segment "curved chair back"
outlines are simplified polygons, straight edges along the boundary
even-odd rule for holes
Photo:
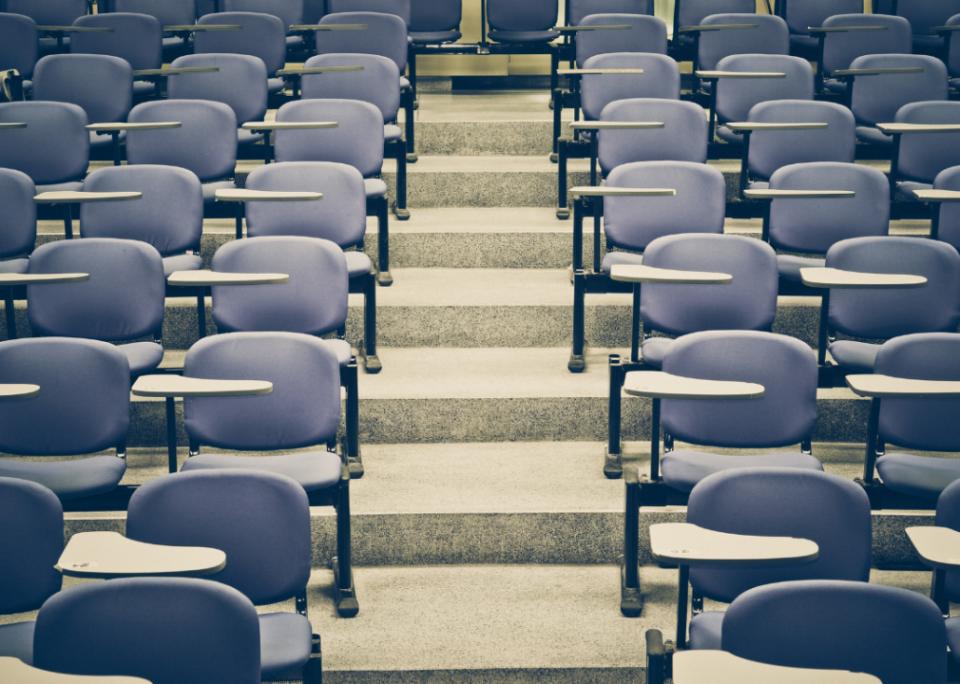
[[[16,69],[19,74],[25,79],[30,79],[39,56],[39,43],[36,22],[28,16],[8,13],[0,13],[0,70]]]
[[[295,236],[267,236],[235,241],[218,249],[213,259],[213,270],[220,272],[276,272],[289,274],[290,279],[287,283],[265,286],[213,288],[213,316],[220,332],[249,331],[282,331],[321,335],[344,326],[347,316],[349,278],[345,256],[339,246],[328,240]]]
[[[56,102],[15,102],[0,104],[0,123],[27,123],[27,127],[0,131],[0,167],[22,171],[38,185],[62,183],[80,180],[86,172],[89,165],[89,135],[85,128],[88,123],[87,114],[78,105]]]
[[[96,32],[72,34],[70,44],[71,54],[95,54],[115,56],[126,60],[134,70],[159,68],[162,64],[162,26],[155,17],[143,14],[113,12],[109,13],[84,16],[74,22],[76,26],[113,28],[113,32]]]
[[[139,677],[156,684],[257,684],[260,680],[260,640],[258,616],[252,602],[235,589],[202,579],[152,577],[148,578],[125,578],[76,586],[57,594],[45,603],[36,619],[34,665],[42,669],[71,674],[121,675]]]
[[[84,110],[90,123],[111,123],[124,121],[132,106],[133,96],[133,79],[131,65],[120,57],[86,54],[50,55],[43,58],[37,63],[34,76],[33,97],[34,101],[52,101],[76,104]]]
[[[902,134],[898,162],[898,172],[902,178],[930,184],[940,172],[955,165],[960,159],[960,137],[955,133]],[[960,102],[950,101],[940,102],[919,102],[908,104],[900,108],[895,117],[896,123],[925,124],[960,124]]]
[[[839,14],[852,15],[863,14],[863,0],[794,0],[787,5],[785,19],[791,34],[808,36],[808,27],[821,27],[827,19]]]
[[[848,69],[854,60],[864,55],[883,54],[910,54],[912,50],[911,28],[909,22],[901,17],[879,14],[840,14],[826,18],[821,26],[828,27],[867,26],[887,26],[886,30],[878,31],[857,31],[840,33],[836,35],[828,34],[824,42],[823,71],[828,75],[837,70]]]
[[[921,275],[928,279],[926,287],[907,289],[871,290],[836,290],[831,295],[829,305],[829,325],[833,329],[851,336],[884,339],[916,332],[955,332],[960,321],[960,255],[955,248],[942,242],[891,236],[876,238],[867,237],[844,240],[833,245],[826,254],[826,267],[869,273],[888,273]]]
[[[769,231],[770,243],[774,248],[803,253],[825,254],[832,245],[841,240],[850,238],[887,235],[889,228],[889,181],[880,170],[868,166],[834,162],[812,162],[781,167],[770,178],[769,188],[777,190],[847,190],[856,192],[855,197],[832,200],[786,199],[773,200],[770,208]]]
[[[329,0],[329,13],[351,12],[356,11],[376,12],[395,15],[403,19],[406,25],[410,28],[412,17],[412,5],[411,0]]]
[[[829,124],[827,129],[781,131],[756,131],[751,136],[747,169],[758,178],[769,179],[777,169],[790,164],[821,161],[828,162],[853,163],[856,143],[856,130],[854,118],[849,109],[835,103],[800,100],[781,100],[760,103],[751,108],[748,118],[750,122],[773,123],[803,123],[820,122]]]
[[[61,503],[55,494],[44,486],[25,480],[0,477],[0,518],[5,522],[0,528],[0,549],[5,560],[0,566],[0,614],[20,613],[38,609],[46,599],[61,589],[62,575],[55,567],[63,550],[63,512]]]
[[[915,102],[942,101],[947,99],[948,90],[946,66],[939,59],[923,55],[888,54],[884,55],[868,55],[856,58],[850,65],[850,69],[903,68],[922,68],[923,72],[874,75],[857,77],[852,89],[851,109],[858,123],[868,126],[895,121],[896,114],[902,106]]]
[[[939,496],[936,508],[935,525],[960,531],[960,483],[954,482],[946,487]],[[960,571],[947,571],[945,579],[945,587],[949,600],[957,602],[960,598]]]
[[[340,12],[324,16],[320,21],[320,25],[337,24],[365,24],[367,29],[317,32],[316,37],[316,50],[318,55],[336,53],[354,53],[379,55],[391,59],[396,65],[401,75],[406,69],[408,49],[407,28],[406,22],[402,18],[395,15],[375,12]]]
[[[814,74],[809,62],[800,58],[787,55],[752,55],[737,54],[723,58],[717,65],[717,70],[739,72],[764,72],[785,73],[784,78],[732,78],[720,79],[716,84],[716,111],[720,122],[739,122],[746,121],[753,106],[763,102],[782,100],[814,100]]]
[[[681,233],[722,233],[726,188],[722,175],[716,168],[689,162],[656,161],[625,164],[612,169],[607,179],[607,186],[612,187],[675,189],[676,196],[629,197],[608,197],[604,199],[604,229],[609,245],[642,251],[655,238]]]
[[[357,244],[363,237],[366,226],[366,202],[363,179],[357,169],[347,164],[324,162],[286,162],[259,167],[249,174],[246,185],[248,189],[270,191],[306,191],[323,193],[324,197],[321,201],[271,203],[261,202],[249,203],[246,208],[248,237],[288,235],[327,239],[343,247]]]
[[[279,122],[294,121],[337,122],[337,128],[276,131],[275,137],[275,158],[277,162],[302,161],[327,161],[348,164],[357,168],[364,177],[379,175],[383,162],[384,137],[383,117],[379,109],[370,103],[343,99],[325,99],[321,100],[303,100],[285,104],[278,111],[275,119]]]
[[[7,453],[35,456],[71,455],[92,453],[114,447],[124,439],[129,424],[130,374],[128,359],[111,344],[94,340],[55,338],[31,338],[7,341],[0,344],[0,382],[36,384],[44,388],[37,396],[28,399],[5,401],[0,407],[0,449]],[[57,430],[49,429],[49,425],[57,425]]]
[[[584,25],[584,19],[590,15],[598,14],[643,15],[653,16],[654,12],[654,0],[570,0],[569,7],[569,13],[567,17],[567,25],[576,26]]]
[[[614,101],[637,97],[646,98],[679,99],[680,87],[680,75],[677,63],[665,55],[634,52],[612,52],[594,56],[587,60],[582,67],[589,69],[616,68],[643,69],[643,74],[608,74],[586,75],[581,80],[581,104],[587,120],[598,120],[604,107]]]
[[[85,181],[85,190],[91,192],[142,192],[141,199],[125,202],[98,202],[81,204],[80,213],[80,233],[83,238],[116,238],[142,241],[151,245],[163,256],[194,250],[199,251],[202,233],[203,203],[201,183],[193,173],[185,169],[169,166],[144,164],[102,168],[92,172]]]
[[[181,122],[181,128],[134,131],[128,131],[126,144],[128,164],[156,164],[182,167],[191,171],[202,181],[219,179],[233,175],[236,167],[237,141],[237,125],[236,116],[231,108],[223,103],[197,100],[166,100],[141,103],[133,108],[128,117],[128,122]]]
[[[556,26],[559,14],[559,4],[553,0],[530,0],[520,3],[509,0],[489,0],[487,4],[487,20],[491,30],[524,32],[535,31],[546,31]]]
[[[144,14],[152,16],[158,20],[161,26],[188,25],[196,23],[196,7],[195,2],[188,0],[113,0],[116,12]]]
[[[0,205],[4,208],[0,223],[0,258],[12,257],[32,251],[36,242],[37,226],[37,218],[36,203],[32,200],[37,193],[34,183],[25,173],[11,169],[0,168]]]
[[[444,32],[458,30],[462,19],[462,0],[410,0],[410,12],[409,31],[414,32]]]
[[[771,448],[798,444],[809,436],[816,420],[817,367],[816,356],[809,346],[795,338],[766,332],[744,331],[711,331],[692,333],[678,338],[666,352],[662,366],[664,372],[689,377],[714,380],[733,380],[760,384],[766,389],[763,398],[741,401],[718,401],[714,402],[667,400],[661,401],[661,423],[667,433],[684,442],[739,448]]]
[[[742,14],[712,14],[702,19],[701,26],[736,24],[756,25],[756,28],[718,30],[702,32],[699,39],[698,60],[698,68],[702,70],[713,70],[724,57],[735,54],[754,54],[785,55],[789,54],[789,30],[785,21],[778,16],[752,13]]]
[[[363,72],[333,72],[314,75],[304,75],[301,80],[301,99],[353,99],[371,103],[381,111],[384,123],[396,120],[400,105],[399,70],[392,60],[378,55],[362,54],[326,54],[312,57],[304,64],[305,68],[317,68],[327,66],[363,66]]]
[[[640,161],[684,161],[706,163],[707,145],[706,139],[707,123],[701,106],[686,101],[666,99],[625,99],[611,102],[601,110],[600,120],[633,122],[644,121],[663,122],[663,129],[610,130],[599,132],[598,155],[601,170],[605,173],[622,164]]]
[[[576,63],[582,66],[589,58],[599,54],[618,52],[635,52],[667,54],[667,29],[665,23],[659,18],[642,14],[590,14],[577,25],[586,26],[611,26],[626,25],[632,28],[626,29],[588,31],[579,32],[576,41]]]
[[[168,80],[168,98],[179,100],[209,100],[223,103],[231,107],[235,113],[238,124],[254,121],[262,121],[267,109],[268,91],[266,67],[261,59],[249,55],[213,53],[181,56],[171,63],[171,68],[194,67],[217,67],[219,72],[180,74]]]
[[[947,680],[946,630],[941,612],[930,599],[911,590],[862,582],[810,580],[765,585],[746,592],[731,605],[723,619],[722,649],[740,657],[779,666],[842,670],[872,674],[885,684],[940,684]]]
[[[77,18],[85,15],[87,11],[86,0],[6,0],[6,7],[5,12],[29,16],[39,25],[54,26],[71,26]]]
[[[300,25],[303,20],[303,0],[224,0],[221,9],[225,12],[251,12],[272,15],[281,19],[286,33],[291,25]]]
[[[756,2],[749,0],[704,0],[682,0],[679,6],[678,26],[699,26],[707,16],[718,14],[748,14],[755,13]]]
[[[225,12],[200,17],[197,23],[201,25],[241,25],[241,30],[198,32],[194,38],[194,50],[195,54],[226,53],[247,55],[258,57],[264,62],[268,75],[272,76],[280,69],[284,67],[286,56],[286,28],[280,18],[268,14],[249,12]]]
[[[953,15],[960,13],[960,0],[941,0],[937,2],[926,2],[922,0],[898,0],[897,5],[897,15],[904,18],[909,22],[912,29],[914,44],[917,48],[939,47],[942,41],[941,37],[930,34],[932,28],[944,25],[946,20]]]
[[[953,203],[942,203],[939,207],[939,223],[938,238],[960,250],[960,205]],[[960,191],[960,166],[953,166],[939,173],[933,182],[933,188],[938,189]]]
[[[643,263],[652,267],[681,270],[708,270],[733,275],[733,282],[725,285],[682,285],[646,284],[641,288],[640,311],[645,328],[677,335],[704,330],[771,330],[776,312],[778,280],[776,252],[769,245],[751,238],[740,236],[704,234],[682,234],[662,237],[651,242],[644,251]]]
[[[742,593],[754,587],[783,581],[825,579],[869,582],[872,545],[872,526],[869,500],[862,488],[848,479],[820,471],[795,468],[749,468],[723,471],[709,476],[696,485],[690,495],[687,521],[708,529],[731,534],[762,536],[782,536],[812,540],[819,546],[818,559],[806,564],[764,568],[691,568],[690,579],[694,591],[706,597],[729,603]]]
[[[305,334],[277,332],[241,332],[207,337],[194,344],[187,353],[184,370],[186,376],[220,379],[253,379],[273,382],[273,390],[270,394],[242,397],[187,398],[184,403],[185,427],[192,440],[215,447],[246,450],[269,450],[306,447],[325,443],[336,434],[340,418],[340,371],[335,353],[320,339]]]
[[[129,503],[126,533],[129,539],[152,544],[218,548],[226,553],[229,562],[221,572],[204,577],[223,583],[240,591],[256,605],[274,603],[291,598],[304,591],[310,576],[312,551],[309,502],[302,486],[288,477],[272,473],[237,470],[199,471],[166,474],[139,487]]]

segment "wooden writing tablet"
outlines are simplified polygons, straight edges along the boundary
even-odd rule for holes
[[[41,670],[27,665],[17,658],[11,657],[0,657],[0,681],[12,684],[151,684],[148,680],[136,677],[118,676],[102,676],[72,675]]]
[[[262,131],[277,130],[321,129],[330,129],[339,127],[337,122],[283,122],[270,121],[266,122],[251,122],[245,123],[240,127],[246,130]]]
[[[244,396],[268,394],[272,392],[273,386],[270,381],[250,380],[227,380],[196,378],[170,374],[142,376],[136,380],[131,390],[135,396],[154,397],[213,397]]]
[[[754,131],[777,130],[815,130],[828,128],[828,124],[819,122],[801,123],[782,123],[738,122],[723,124],[729,129],[733,131]]]
[[[573,198],[596,196],[619,197],[664,196],[676,196],[676,190],[663,188],[625,188],[601,186],[579,186],[570,189],[570,193]]]
[[[365,24],[327,24],[325,25],[294,25],[290,26],[290,31],[326,31],[349,30],[363,30],[369,27]]]
[[[693,26],[684,26],[679,28],[679,33],[689,33],[705,31],[712,31],[736,29],[744,29],[759,28],[759,24],[728,24],[724,25],[720,24],[713,24],[715,25]]]
[[[608,69],[560,69],[557,71],[558,75],[565,75],[569,76],[586,75],[621,74],[640,74],[644,73],[644,69],[631,69],[627,68],[619,69],[612,68]]]
[[[57,192],[44,192],[34,197],[34,201],[39,204],[82,203],[132,200],[142,198],[142,192],[88,192],[61,191]]]
[[[836,70],[832,75],[836,77],[849,76],[882,75],[893,74],[919,73],[923,72],[923,67],[904,67],[902,68],[889,68]]]
[[[739,78],[785,78],[786,74],[782,72],[744,72],[722,71],[695,71],[697,77],[704,79]]]
[[[786,537],[773,537],[729,534],[706,529],[690,523],[664,523],[650,525],[650,540],[652,557],[658,561],[694,566],[701,565],[732,567],[795,564],[810,562],[817,559],[819,551],[817,544],[811,540]]]
[[[933,34],[951,32],[960,30],[960,26],[938,26],[930,29],[932,35]]]
[[[128,130],[144,130],[173,129],[182,127],[182,122],[158,122],[128,123],[121,122],[117,123],[110,123],[90,124],[85,127],[86,130],[96,132],[110,132]]]
[[[918,555],[925,564],[933,568],[956,569],[960,566],[960,532],[949,528],[936,526],[914,526],[905,528],[906,533]]]
[[[847,32],[870,31],[883,31],[888,30],[888,26],[839,26],[837,27],[808,27],[807,31],[812,34],[822,34],[834,32]]]
[[[743,659],[721,650],[689,650],[676,653],[673,658],[673,684],[882,684],[879,679],[870,674],[836,670],[795,668],[771,665]]]
[[[960,125],[956,124],[918,124],[896,123],[880,123],[876,125],[878,129],[887,134],[918,133],[932,133],[955,132],[960,132]]]
[[[27,122],[2,122],[0,125],[0,129],[14,129],[27,128]]]
[[[365,66],[358,65],[354,66],[332,66],[311,68],[289,69],[284,69],[277,71],[277,76],[292,75],[301,75],[320,74],[330,72],[342,72],[363,71]]]
[[[232,25],[174,25],[162,27],[165,32],[201,32],[224,31],[243,30],[241,25],[234,24]]]
[[[114,32],[114,28],[106,27],[90,27],[68,26],[36,26],[36,30],[41,32],[56,33],[82,33],[105,32]]]
[[[782,190],[758,189],[756,190],[744,190],[744,196],[751,199],[783,199],[836,198],[851,198],[855,197],[855,191],[831,190]]]
[[[223,189],[215,191],[215,199],[219,201],[245,202],[250,201],[315,201],[323,199],[323,194],[316,192],[283,192],[261,191],[242,189]]]
[[[666,125],[662,122],[617,122],[581,121],[579,122],[570,122],[569,127],[573,129],[584,130],[612,130],[635,129],[662,129]]]
[[[198,577],[220,572],[226,565],[226,554],[217,548],[169,546],[150,544],[131,540],[115,532],[100,531],[75,534],[67,545],[56,566],[64,575],[76,577],[107,578],[138,576],[167,576]]]
[[[0,384],[0,400],[24,399],[33,397],[38,395],[40,391],[40,386],[31,384]]]
[[[941,398],[960,397],[960,381],[954,381],[922,380],[896,377],[879,374],[858,374],[846,376],[846,382],[855,394],[860,396],[881,398],[888,397],[937,397]]]
[[[805,285],[816,288],[845,289],[856,289],[887,288],[901,289],[923,287],[927,284],[927,279],[921,276],[902,274],[879,274],[854,272],[831,268],[817,267],[800,268],[801,279]]]
[[[574,32],[583,31],[606,30],[623,30],[633,28],[629,25],[598,25],[596,26],[557,26],[552,28],[551,30],[559,32]]]
[[[729,274],[710,272],[688,271],[665,269],[642,265],[624,264],[618,264],[611,267],[611,278],[618,281],[642,283],[698,284],[730,284],[733,280],[733,276]]]
[[[758,384],[734,381],[716,381],[678,376],[659,371],[636,371],[627,373],[623,389],[628,395],[662,399],[726,400],[763,398],[765,390],[763,386]]]
[[[0,287],[4,287],[37,284],[80,282],[89,280],[89,274],[85,273],[20,274],[14,273],[0,273]]]
[[[933,189],[927,189],[925,190],[917,190],[913,193],[924,202],[960,202],[960,191],[956,191]]]
[[[289,274],[269,273],[240,273],[216,272],[205,270],[197,270],[195,271],[177,271],[168,276],[167,281],[169,285],[185,287],[193,287],[239,285],[276,284],[289,282]]]
[[[195,73],[206,73],[219,72],[219,67],[183,67],[181,68],[166,68],[138,70],[133,71],[133,77],[162,76]]]

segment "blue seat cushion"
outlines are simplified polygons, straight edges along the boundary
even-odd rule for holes
[[[162,360],[164,352],[162,345],[155,342],[137,342],[119,345],[116,348],[126,356],[130,366],[131,376],[138,376],[156,369]]]
[[[652,366],[658,369],[662,367],[663,358],[675,340],[670,338],[662,337],[652,337],[643,341],[641,345],[641,357],[644,364]]]
[[[630,265],[638,265],[642,263],[643,255],[626,252],[609,252],[604,255],[601,264],[601,272],[609,274],[613,265],[625,264]]]
[[[61,192],[70,191],[77,192],[82,191],[83,187],[82,181],[71,181],[69,182],[42,185],[40,184],[36,185],[36,191],[38,195],[45,192]]]
[[[828,78],[824,80],[824,85],[827,90],[834,93],[843,94],[847,93],[847,82],[838,79]]]
[[[352,357],[352,350],[350,345],[347,341],[338,339],[331,339],[329,340],[324,340],[325,345],[335,353],[340,366],[344,366],[349,363],[349,362]]]
[[[173,273],[177,271],[190,271],[202,269],[203,263],[203,259],[199,255],[191,254],[180,254],[176,255],[168,256],[162,259],[164,271],[164,278],[168,277]]]
[[[893,143],[893,138],[883,133],[878,129],[872,127],[856,126],[856,134],[857,140],[868,143],[884,146],[892,147]]]
[[[96,132],[92,131],[89,133],[90,141],[90,148],[100,148],[112,145],[112,135],[101,135]],[[119,138],[120,142],[124,142],[126,139],[126,131],[120,131]]]
[[[936,500],[945,488],[960,477],[960,458],[940,458],[898,453],[894,453],[878,457],[876,465],[877,471],[887,488],[906,494]]]
[[[268,456],[246,456],[227,454],[201,454],[187,459],[180,471],[224,469],[249,469],[282,474],[294,479],[308,492],[327,488],[336,484],[340,480],[341,460],[336,454],[324,451],[312,451],[284,455]]]
[[[99,456],[101,457],[81,458],[67,461],[45,462],[0,459],[0,477],[10,477],[35,482],[44,486],[51,490],[62,500],[66,500],[99,494],[111,491],[117,486],[125,473],[126,463],[123,459],[113,456]]]
[[[765,181],[754,181],[747,184],[747,189],[756,190],[761,190],[769,188],[769,182]]]
[[[234,181],[214,181],[216,182],[202,183],[202,189],[203,199],[205,204],[211,203],[215,201],[215,194],[217,189],[238,189]]]
[[[492,30],[488,32],[488,37],[494,41],[504,43],[547,43],[557,39],[560,35],[558,32],[549,30],[541,31],[508,31]]]
[[[280,92],[286,87],[286,82],[281,78],[268,78],[268,94],[274,94]]]
[[[133,92],[134,96],[143,95],[150,95],[155,93],[155,86],[152,82],[139,80],[135,80],[133,84]]]
[[[790,41],[791,45],[796,46],[802,49],[813,49],[818,47],[818,39],[808,35],[802,35],[796,34],[794,35],[790,35]]]
[[[400,78],[400,86],[401,90],[409,90],[413,88],[409,80],[406,77],[402,76]]]
[[[3,261],[0,261],[0,273],[12,273],[23,274],[27,272],[29,264],[29,259],[25,258],[20,258]]]
[[[259,615],[261,652],[261,678],[265,679],[274,677],[292,669],[301,667],[309,660],[312,643],[312,627],[307,617],[294,613],[272,613]]]
[[[777,254],[777,264],[780,277],[793,282],[802,282],[800,271],[801,268],[815,267],[825,267],[825,259],[812,258],[793,255],[781,255]]]
[[[364,275],[370,272],[372,268],[372,261],[364,252],[351,251],[349,252],[344,252],[347,261],[348,271],[348,276],[352,278]]]
[[[792,467],[823,471],[822,464],[814,457],[806,454],[785,452],[757,455],[730,455],[712,454],[694,451],[678,450],[664,455],[661,464],[663,480],[668,486],[683,492],[690,492],[696,484],[706,477],[718,472],[741,468],[756,467]]]
[[[383,180],[374,178],[364,179],[364,184],[366,196],[368,199],[381,197],[385,196],[387,192],[387,188],[386,184]]]
[[[880,345],[846,340],[841,340],[829,345],[828,350],[836,363],[847,370],[857,373],[872,373]]]
[[[286,45],[288,49],[296,49],[302,46],[304,42],[303,36],[286,36]]]
[[[398,140],[403,137],[403,131],[399,126],[391,124],[384,125],[384,138],[385,142],[390,142]]]
[[[918,190],[927,190],[932,189],[932,184],[913,181],[905,181],[897,184],[897,192],[901,199],[904,199],[908,201],[920,201],[920,198],[914,193]]]
[[[255,131],[248,130],[242,129],[238,129],[238,145],[249,145],[261,141],[264,137],[264,133]]]
[[[460,39],[462,36],[461,32],[456,30],[451,30],[447,31],[421,32],[410,32],[411,41],[416,44],[432,44],[450,42],[454,42]]]
[[[689,627],[689,648],[693,650],[720,650],[721,646],[722,623],[724,615],[723,611],[708,611],[692,617]]]
[[[742,146],[743,142],[743,135],[739,135],[728,128],[724,125],[717,126],[717,137],[731,145],[738,146]]]
[[[162,44],[165,51],[178,49],[184,46],[185,42],[184,39],[178,36],[171,36],[162,38]]]
[[[28,665],[33,665],[33,643],[35,622],[27,621],[0,625],[0,657],[13,657],[19,659]]]
[[[951,653],[955,661],[960,663],[960,617],[952,617],[945,621],[947,632],[947,642]]]

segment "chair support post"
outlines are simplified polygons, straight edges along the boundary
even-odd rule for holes
[[[346,413],[345,417],[346,429],[346,447],[345,460],[350,471],[351,477],[362,477],[364,470],[361,460],[359,442],[359,407],[358,384],[358,368],[356,359],[354,356],[347,365],[341,369],[341,384],[345,386],[346,392]]]
[[[557,217],[561,219],[565,219],[569,217],[569,212],[567,200],[567,160],[568,152],[566,139],[556,139],[558,154],[558,192]],[[576,206],[577,199],[573,202]]]
[[[395,142],[397,166],[396,185],[395,214],[399,220],[408,220],[410,215],[407,209],[407,161],[406,146],[403,140]]]
[[[934,240],[939,240],[939,229],[941,205],[938,203],[931,208],[931,219],[930,238]]]
[[[632,301],[631,340],[631,363],[636,364],[640,362],[640,300],[641,284],[636,282],[633,286]]]
[[[890,200],[891,204],[895,202],[896,196],[897,181],[899,174],[898,168],[900,147],[902,135],[894,132],[893,136],[894,140],[891,152],[891,164],[889,176],[890,190]]]
[[[114,166],[120,166],[121,164],[120,142],[119,137],[119,131],[115,131],[111,133],[112,141],[112,146],[114,157]]]
[[[168,463],[168,467],[169,473],[176,473],[178,468],[177,458],[176,419],[176,415],[175,398],[169,395],[165,400],[167,431]]]
[[[764,208],[762,228],[762,241],[768,243],[770,242],[770,238],[769,234],[770,230],[770,218],[772,201],[764,201]]]
[[[743,131],[742,159],[741,164],[741,171],[739,181],[739,196],[741,200],[745,199],[744,192],[747,188],[749,173],[749,147],[751,131]]]
[[[573,228],[573,250],[572,265],[575,272],[583,269],[583,220],[584,198],[579,198],[574,200],[573,209],[574,213]]]
[[[623,557],[621,561],[621,613],[627,617],[638,617],[642,610],[643,601],[640,587],[639,570],[639,510],[641,503],[641,491],[638,472],[634,466],[625,471],[625,504]]]
[[[717,121],[717,114],[716,110],[717,100],[717,94],[716,92],[719,84],[719,80],[712,84],[709,96],[709,114],[710,118],[708,128],[708,144],[713,143],[716,137]]]
[[[385,199],[378,207],[378,233],[377,237],[378,247],[378,283],[382,286],[390,286],[394,282],[389,270],[389,212]]]
[[[415,108],[415,87],[411,81],[411,89],[404,93],[405,100],[404,104],[405,108],[405,147],[406,161],[410,163],[415,163],[418,159],[415,150],[415,122],[413,113]],[[400,150],[397,155],[403,154],[405,150]],[[404,201],[407,195],[404,193]],[[402,149],[403,145],[401,142],[400,146]],[[407,206],[404,202],[404,208]]]
[[[13,290],[11,286],[4,288],[4,301],[6,325],[7,339],[12,340],[17,338],[15,311],[14,307]]]
[[[340,617],[354,617],[359,611],[359,605],[357,601],[352,570],[351,528],[349,491],[350,475],[346,466],[342,466],[341,478],[337,487],[336,500],[337,536],[337,555],[333,564],[335,584],[337,610]]]
[[[601,221],[603,214],[604,199],[600,196],[592,198],[593,210],[593,269],[594,273],[601,273],[601,242],[600,238],[601,226]]]
[[[687,614],[688,605],[689,573],[689,565],[680,564],[679,569],[677,613],[677,627],[675,644],[678,650],[686,648]]]
[[[585,366],[583,355],[584,345],[584,328],[586,275],[582,268],[574,271],[574,296],[573,319],[573,333],[572,352],[567,368],[572,372],[582,372]]]
[[[73,239],[73,205],[66,202],[63,206],[63,219],[66,239]]]
[[[590,186],[594,187],[598,185],[597,180],[598,151],[599,149],[598,140],[600,131],[596,129],[591,136],[590,147]]]
[[[658,397],[651,400],[651,425],[650,448],[650,479],[655,482],[660,480],[660,455],[659,451],[660,443],[660,417],[661,401]]]
[[[559,154],[559,140],[561,136],[561,115],[563,104],[563,93],[558,87],[552,90],[554,104],[553,109],[553,153]]]
[[[608,357],[609,381],[608,430],[607,460],[619,459],[621,450],[622,389],[624,378],[624,374],[619,355],[613,354]]]
[[[272,151],[272,147],[270,139],[271,132],[268,130],[264,132],[263,144],[264,146],[264,161],[265,165],[269,165],[273,156]]]
[[[829,305],[830,289],[821,289],[821,305],[818,334],[818,347],[817,354],[819,367],[824,367],[826,362],[827,343],[828,335]]]
[[[881,402],[881,397],[875,397],[871,399],[870,411],[868,421],[868,429],[863,477],[863,483],[868,486],[874,483],[875,468],[877,456],[877,450],[879,423],[879,418]]]
[[[364,346],[365,368],[368,373],[378,373],[382,367],[377,354],[377,335],[376,326],[377,322],[376,301],[376,281],[372,273],[365,275],[363,289],[364,295]]]
[[[949,604],[945,589],[945,583],[946,571],[941,568],[934,568],[932,574],[931,592],[930,597],[937,605],[945,619],[949,617],[950,613]]]
[[[198,329],[198,339],[203,339],[206,334],[206,321],[205,298],[205,288],[201,287],[197,287],[197,307]]]
[[[823,60],[824,56],[826,33],[821,33],[818,37],[817,60],[817,65],[815,75],[815,94],[821,94],[824,89],[824,79]]]
[[[237,205],[235,221],[235,237],[238,241],[243,238],[243,224],[245,213],[245,202],[238,202]]]

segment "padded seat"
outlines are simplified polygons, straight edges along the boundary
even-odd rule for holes
[[[826,78],[824,81],[824,86],[828,91],[839,94],[845,94],[847,91],[847,83],[838,79]]]
[[[203,260],[199,255],[189,254],[181,254],[165,257],[163,259],[164,278],[169,277],[173,272],[189,270],[202,270]]]
[[[268,78],[268,93],[272,94],[280,92],[286,87],[286,82],[281,78]]]
[[[189,458],[182,467],[181,471],[208,469],[229,469],[234,468],[256,470],[284,475],[298,482],[307,492],[328,488],[338,483],[341,472],[341,459],[335,454],[323,451],[312,451],[279,456],[240,456],[229,454],[202,454]]]
[[[547,43],[556,39],[561,35],[557,32],[548,30],[542,31],[512,31],[490,30],[488,36],[491,40],[502,43],[531,43],[540,42]]]
[[[732,145],[742,146],[743,141],[743,135],[737,134],[735,133],[724,125],[722,125],[717,127],[716,134],[720,139]]]
[[[113,456],[103,456],[75,460],[47,463],[31,461],[17,461],[6,459],[0,459],[0,477],[9,477],[32,481],[42,485],[54,492],[61,500],[65,500],[94,495],[110,491],[117,486],[125,473],[126,463],[123,459]]]
[[[0,625],[0,657],[13,657],[19,659],[28,665],[32,665],[33,657],[33,644],[35,621],[27,621]]]
[[[640,254],[636,254],[628,252],[608,252],[603,258],[601,265],[601,271],[605,273],[609,273],[613,265],[619,265],[623,264],[632,265],[638,265],[642,263],[643,256]]]
[[[856,135],[858,140],[864,142],[892,147],[893,143],[893,138],[886,135],[877,129],[870,127],[856,126]]]
[[[37,195],[46,192],[79,192],[83,190],[83,181],[71,181],[73,182],[68,182],[49,184],[37,184],[36,189]]]
[[[652,337],[642,342],[640,351],[643,363],[658,369],[662,367],[663,358],[675,340],[671,338],[661,337]]]
[[[960,458],[938,458],[896,453],[882,456],[877,460],[876,468],[886,488],[913,496],[936,500],[944,489],[953,482],[960,479]]]
[[[247,145],[259,142],[264,139],[264,133],[242,129],[238,129],[238,145]]]
[[[152,82],[136,80],[133,83],[133,92],[134,96],[142,95],[147,96],[155,93],[155,86]]]
[[[872,373],[880,345],[847,340],[843,340],[832,343],[827,349],[837,364],[854,373]]]
[[[132,376],[137,376],[156,369],[162,360],[164,352],[162,345],[155,342],[137,342],[128,344],[118,345],[118,350],[122,352],[127,358],[130,365],[130,371]]]
[[[411,90],[412,86],[409,80],[406,77],[402,76],[400,78],[400,86],[401,90]]]
[[[349,362],[352,357],[352,349],[350,345],[346,340],[336,339],[330,339],[328,340],[324,340],[325,344],[335,353],[338,362],[340,366],[344,366]]]
[[[932,184],[914,181],[905,181],[897,184],[897,193],[904,199],[910,201],[920,201],[919,198],[914,194],[918,190],[928,190],[933,188]]]
[[[92,131],[89,134],[91,148],[99,148],[112,145],[112,135],[101,135],[96,132]],[[126,138],[126,132],[121,130],[119,137],[120,142],[124,142]]]
[[[662,474],[664,482],[669,486],[683,492],[691,492],[694,486],[709,475],[723,471],[741,468],[764,467],[791,467],[823,471],[822,464],[813,456],[800,453],[776,453],[757,455],[734,455],[710,454],[694,451],[678,450],[666,454],[662,460]]]
[[[237,184],[233,181],[214,181],[216,182],[204,183],[202,185],[202,189],[203,199],[205,204],[211,203],[215,201],[215,195],[217,190],[224,189],[237,189]]]
[[[349,278],[365,275],[370,272],[373,266],[369,256],[362,252],[352,251],[348,252],[343,252],[346,258]]]
[[[721,650],[722,623],[724,612],[720,611],[707,611],[693,617],[689,625],[689,636],[688,645],[691,650]]]
[[[461,32],[456,30],[451,30],[447,31],[419,32],[410,32],[409,36],[413,44],[430,44],[452,42],[459,40],[462,36]]]
[[[387,188],[386,184],[383,180],[375,178],[364,179],[364,186],[367,199],[381,197],[385,196],[387,192]]]
[[[15,273],[22,274],[27,272],[29,260],[24,258],[25,259],[15,259],[3,261],[0,261],[0,273]]]
[[[391,142],[402,139],[403,132],[399,126],[390,124],[384,125],[384,142]]]
[[[259,614],[261,653],[261,677],[265,679],[272,678],[301,665],[309,659],[312,645],[312,626],[307,618],[297,613],[285,613]]]
[[[285,41],[288,49],[295,49],[299,48],[303,46],[303,36],[286,36]]]
[[[820,268],[825,267],[825,259],[819,258],[804,257],[795,255],[779,255],[778,253],[777,258],[778,269],[780,277],[793,282],[802,282],[800,271],[801,268]]]

